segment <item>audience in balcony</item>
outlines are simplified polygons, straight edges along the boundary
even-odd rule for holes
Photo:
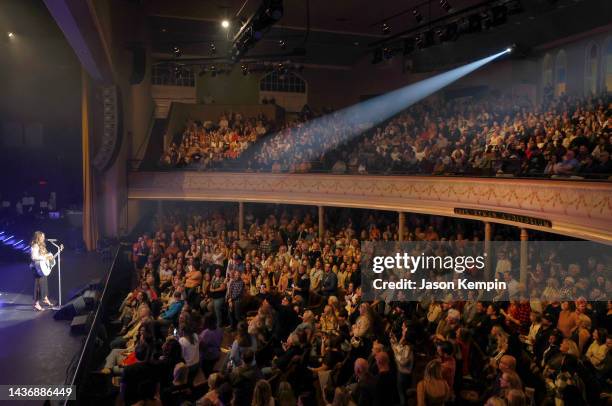
[[[216,125],[189,122],[179,146],[172,144],[161,159],[164,166],[183,166],[205,168],[226,163],[225,169],[299,173],[315,171],[331,171],[335,173],[380,173],[506,175],[599,178],[608,178],[612,173],[610,154],[612,147],[612,98],[608,95],[580,99],[568,96],[547,99],[537,105],[525,97],[492,93],[467,100],[462,99],[446,100],[436,96],[416,104],[380,125],[374,127],[356,115],[349,117],[337,112],[319,116],[311,112],[299,116],[253,145],[271,127],[263,118],[245,120],[238,114],[222,117]],[[240,165],[226,165],[240,158]]]
[[[275,165],[278,171],[303,172],[312,168],[329,169],[336,173],[352,172],[361,173],[478,174],[518,174],[526,176],[580,176],[592,178],[606,178],[612,174],[609,154],[612,149],[612,100],[609,96],[581,99],[562,97],[534,106],[527,98],[506,97],[495,94],[466,102],[462,100],[443,101],[438,98],[425,101],[409,108],[383,125],[347,142],[347,135],[360,132],[353,119],[343,121],[334,116],[294,126],[267,139],[252,162],[253,167],[265,170]]]
[[[220,117],[217,123],[188,120],[179,142],[172,142],[164,152],[160,160],[160,166],[165,167],[187,167],[191,169],[205,169],[213,167],[219,163],[237,160],[244,151],[261,137],[268,132],[270,124],[264,115],[252,118],[247,118],[238,113],[228,113]]]
[[[606,295],[587,301],[592,286],[609,293],[602,258],[591,257],[569,264],[562,261],[558,252],[530,251],[529,264],[532,269],[530,286],[516,285],[516,298],[486,303],[473,294],[467,301],[452,293],[443,301],[397,302],[366,301],[362,299],[360,261],[362,255],[359,241],[391,241],[398,238],[394,218],[382,212],[353,212],[345,210],[329,217],[321,240],[311,212],[296,209],[292,212],[262,207],[261,213],[249,213],[242,236],[234,229],[236,212],[224,208],[214,212],[174,210],[160,220],[156,232],[143,235],[134,247],[149,247],[146,260],[133,256],[134,272],[140,282],[124,303],[116,323],[126,326],[113,341],[103,372],[121,376],[123,398],[128,405],[156,397],[171,405],[187,400],[201,404],[287,404],[289,398],[301,404],[346,404],[351,400],[357,404],[426,405],[470,401],[482,404],[525,404],[530,397],[538,404],[559,401],[595,404],[611,394],[610,375],[612,368],[612,338],[608,337],[612,318],[612,303]],[[428,242],[444,240],[460,244],[481,238],[482,231],[471,223],[409,215],[404,239]],[[519,252],[509,248],[491,264],[500,275],[517,274]],[[548,293],[528,300],[526,292],[543,292],[550,279],[560,281]],[[160,270],[172,269],[171,282],[161,286]],[[151,254],[174,245],[180,251],[153,258]],[[500,226],[496,240],[512,238]],[[197,271],[202,275],[195,287],[189,274]]]

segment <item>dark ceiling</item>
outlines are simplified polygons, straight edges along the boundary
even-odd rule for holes
[[[442,25],[462,16],[464,10],[482,10],[502,0],[447,0],[452,10],[446,11],[439,0],[377,0],[284,0],[284,15],[247,54],[246,58],[289,60],[315,65],[330,65],[348,67],[367,55],[372,55],[377,47],[389,47],[401,51],[403,40],[427,28],[430,23],[441,20]],[[231,44],[232,30],[239,25],[238,17],[248,18],[263,0],[228,0],[206,1],[188,0],[180,1],[144,0],[150,27],[153,51],[158,59],[173,59],[170,49],[175,45],[180,47],[183,56],[177,59],[187,64],[213,62],[225,57]],[[522,12],[510,15],[506,23],[480,33],[462,35],[458,41],[432,47],[412,55],[417,59],[439,59],[443,54],[447,63],[455,63],[462,58],[469,58],[483,43],[480,55],[518,41],[526,48],[610,23],[610,0],[521,0]],[[220,21],[227,18],[234,24],[229,30],[221,28]],[[412,13],[416,8],[423,17],[420,24]],[[294,56],[294,49],[305,49],[305,56]],[[390,26],[390,33],[383,35],[383,22]],[[210,52],[213,43],[216,53]],[[285,42],[282,49],[279,41]]]

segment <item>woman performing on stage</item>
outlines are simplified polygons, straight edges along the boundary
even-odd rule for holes
[[[42,311],[41,300],[44,305],[53,306],[48,297],[48,286],[47,275],[43,270],[49,261],[53,259],[53,255],[47,251],[45,241],[45,234],[39,230],[34,233],[30,246],[31,248],[31,257],[32,263],[31,267],[33,268],[35,282],[34,287],[34,308],[38,311]]]

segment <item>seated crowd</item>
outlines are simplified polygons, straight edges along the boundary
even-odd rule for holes
[[[580,176],[590,178],[608,178],[612,173],[610,154],[612,150],[612,99],[608,96],[578,99],[565,96],[549,100],[536,107],[528,99],[491,94],[475,98],[468,103],[463,98],[445,101],[440,98],[433,98],[414,105],[375,129],[363,131],[369,125],[353,118],[347,119],[335,114],[310,122],[294,124],[266,139],[249,164],[250,169],[297,172],[305,172],[314,168],[340,173],[486,174],[510,174],[528,176]],[[355,139],[346,135],[364,133]]]
[[[197,162],[204,168],[240,159],[238,167],[248,171],[296,172],[329,171],[336,173],[383,173],[500,175],[576,177],[605,179],[612,175],[612,98],[608,95],[580,99],[567,96],[548,98],[539,105],[534,105],[528,98],[491,93],[470,98],[469,103],[464,99],[443,100],[442,96],[435,96],[416,104],[375,128],[356,114],[349,117],[343,113],[315,114],[302,114],[286,123],[278,131],[261,138],[270,128],[263,119],[243,120],[239,114],[222,117],[218,125],[189,122],[180,145],[171,145],[161,159],[162,165],[183,167]]]
[[[535,287],[541,290],[557,288],[548,300],[529,300],[524,288],[504,301],[457,300],[451,292],[446,299],[402,302],[367,301],[361,298],[361,241],[397,241],[397,226],[387,212],[339,210],[330,214],[322,239],[310,209],[276,209],[247,215],[245,230],[241,235],[235,228],[235,212],[224,209],[196,212],[177,209],[160,220],[152,234],[143,234],[133,246],[132,256],[137,287],[124,299],[116,321],[123,327],[113,341],[102,372],[121,376],[121,395],[126,404],[203,405],[402,405],[485,404],[491,406],[541,404],[589,405],[604,404],[611,391],[612,350],[612,302],[605,298],[568,300],[564,294],[583,292],[572,281],[592,272],[592,283],[606,283],[604,265],[597,257],[569,265],[535,251],[528,258]],[[479,223],[415,215],[408,216],[405,240],[429,241],[482,239]],[[518,253],[511,250],[498,254],[495,268],[501,277],[517,278]],[[503,227],[495,231],[499,239],[513,238]],[[563,277],[563,287],[548,282]]]
[[[159,164],[164,167],[185,167],[205,169],[229,161],[236,161],[244,151],[259,138],[268,132],[270,124],[264,115],[253,118],[247,118],[238,113],[229,113],[220,117],[218,123],[188,120],[178,145],[174,142],[164,151]]]

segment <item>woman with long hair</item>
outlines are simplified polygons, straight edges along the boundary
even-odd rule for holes
[[[252,401],[251,406],[274,406],[275,404],[274,398],[272,396],[272,391],[269,383],[265,379],[260,379],[256,384],[254,389]]]
[[[297,404],[294,392],[290,384],[286,381],[279,382],[279,384],[276,398],[278,402],[278,406],[293,406]]]
[[[444,405],[447,400],[451,398],[452,390],[448,385],[447,381],[442,377],[442,365],[439,359],[434,359],[427,364],[425,370],[423,380],[420,381],[417,386],[417,406],[431,406]]]
[[[48,297],[48,283],[47,276],[42,274],[40,266],[42,262],[47,261],[54,256],[46,250],[45,235],[42,231],[36,231],[34,234],[30,244],[30,249],[32,264],[31,266],[34,274],[34,308],[38,311],[42,311],[43,309],[40,302],[48,306],[53,306]]]

